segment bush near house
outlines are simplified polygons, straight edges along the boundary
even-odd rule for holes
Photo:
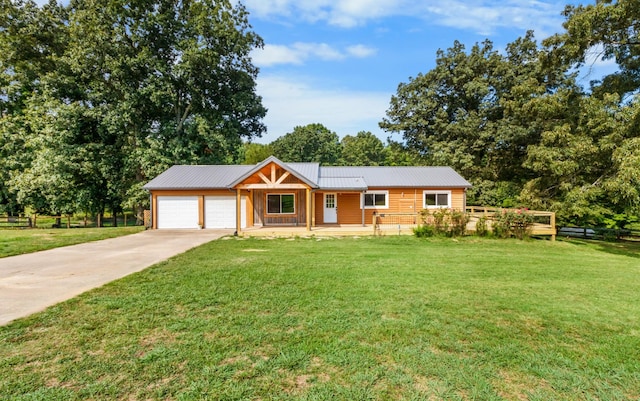
[[[414,229],[414,233],[417,237],[446,236],[452,237],[465,235],[466,231],[466,227],[470,219],[469,213],[448,209],[437,209],[433,210],[425,209],[420,212],[420,217],[422,224]]]
[[[534,217],[530,214],[528,214],[526,209],[517,209],[515,210],[505,210],[495,215],[492,227],[495,236],[501,238],[515,237],[521,240],[530,236],[531,231],[534,221]]]

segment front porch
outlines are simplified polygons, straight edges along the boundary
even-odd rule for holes
[[[348,224],[341,225],[328,225],[314,226],[308,231],[306,227],[276,226],[252,227],[244,229],[239,235],[245,237],[327,237],[387,235],[409,235],[413,234],[413,225],[403,225],[399,231],[397,227],[393,228],[385,228],[374,231],[374,225]]]

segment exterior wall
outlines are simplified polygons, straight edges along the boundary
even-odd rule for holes
[[[388,191],[388,208],[369,208],[365,209],[365,216],[364,220],[365,224],[371,224],[373,217],[373,212],[382,213],[414,213],[419,212],[424,209],[423,202],[423,191],[428,190],[436,190],[451,191],[451,205],[452,209],[461,210],[465,210],[465,192],[464,188],[395,188],[391,189],[379,188],[370,188],[369,191]],[[338,224],[362,224],[361,192],[352,192],[350,193],[338,193],[337,199],[338,215]],[[318,193],[316,198],[317,206],[316,214],[317,224],[322,224],[322,193]]]
[[[315,208],[314,212],[315,222],[316,225],[320,225],[324,224],[323,212],[324,208],[324,200],[323,193],[319,192],[317,192],[312,195],[314,196]]]
[[[304,226],[306,222],[306,195],[305,190],[295,189],[285,189],[253,190],[249,191],[242,189],[242,196],[246,196],[247,211],[245,210],[248,226],[261,225],[293,225]],[[411,213],[420,212],[423,208],[423,190],[440,190],[451,191],[451,205],[453,209],[462,210],[466,207],[465,202],[465,190],[461,188],[394,188],[389,190],[388,208],[365,209],[364,224],[371,224],[374,210],[378,213]],[[153,228],[157,229],[157,196],[199,196],[199,224],[204,225],[204,196],[235,196],[237,191],[221,190],[157,190],[152,192],[152,210]],[[362,224],[361,192],[337,192],[338,224]],[[294,193],[296,197],[295,204],[295,215],[267,215],[266,200],[269,193],[289,194]],[[324,192],[314,192],[315,209],[312,213],[317,226],[324,224],[323,214],[324,208]],[[370,188],[369,191],[387,191],[385,188]]]
[[[155,190],[151,192],[152,216],[152,228],[157,229],[157,223],[158,219],[157,212],[157,196],[198,196],[198,203],[199,213],[198,224],[204,227],[204,196],[236,196],[236,191],[222,190]],[[253,223],[252,204],[250,193],[246,191],[242,191],[242,196],[246,196],[247,202],[247,207],[245,211],[247,218],[247,225],[252,227]]]

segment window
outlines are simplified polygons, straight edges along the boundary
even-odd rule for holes
[[[372,208],[388,208],[388,191],[369,191],[364,193],[361,199],[361,204],[365,209]]]
[[[424,191],[424,208],[451,208],[451,191]]]
[[[295,199],[293,194],[267,194],[267,212],[270,214],[291,214],[295,213]]]

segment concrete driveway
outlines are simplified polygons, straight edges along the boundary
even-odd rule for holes
[[[187,250],[225,235],[233,234],[233,230],[150,230],[131,235],[65,247],[23,255],[9,257],[0,259],[0,325],[4,325],[15,319],[43,310],[47,307],[76,296],[84,292],[143,269]]]

